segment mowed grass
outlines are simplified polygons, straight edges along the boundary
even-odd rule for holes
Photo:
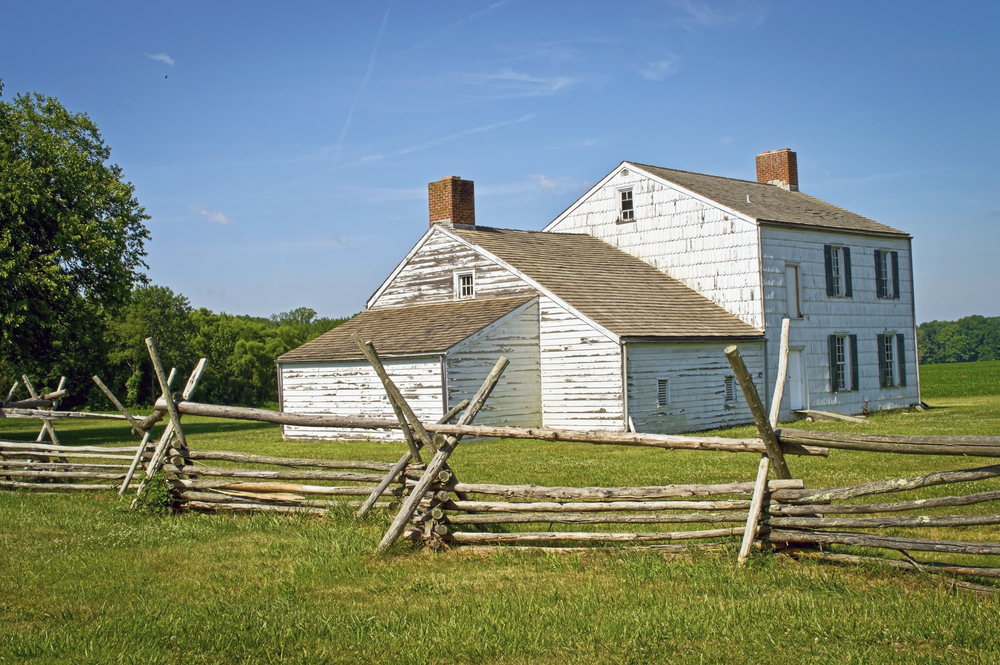
[[[981,362],[922,365],[920,369],[922,384],[922,393],[925,399],[981,395],[1000,395],[1000,361],[985,361]]]
[[[0,662],[186,663],[295,662],[489,663],[578,662],[1000,662],[997,599],[957,593],[938,578],[876,566],[836,566],[758,552],[746,568],[736,567],[736,543],[721,552],[691,552],[677,557],[612,547],[577,555],[505,550],[481,556],[461,551],[430,553],[401,544],[384,558],[371,555],[392,516],[384,512],[358,522],[347,509],[325,518],[181,514],[165,517],[126,511],[112,494],[56,496],[0,492]],[[757,456],[522,441],[496,441],[460,445],[451,464],[464,481],[594,486],[724,482],[754,478]],[[272,425],[185,417],[185,430],[193,447],[289,456],[396,461],[404,448],[396,444],[286,442]],[[929,412],[875,414],[867,423],[797,423],[795,427],[860,432],[997,434],[1000,430],[1000,397],[931,399]],[[788,458],[791,469],[811,487],[834,486],[989,464],[993,460],[832,452],[829,458]],[[63,441],[70,444],[135,443],[121,423],[57,423]],[[34,439],[38,421],[2,420],[1,438]],[[925,489],[919,496],[967,493],[997,486],[993,482]],[[933,535],[997,541],[995,526]],[[753,428],[734,428],[721,435],[753,436]]]

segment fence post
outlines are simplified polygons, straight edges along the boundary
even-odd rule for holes
[[[792,479],[791,474],[786,464],[783,453],[769,421],[767,413],[760,399],[749,372],[736,345],[731,345],[725,348],[725,353],[732,367],[752,414],[759,433],[776,474],[779,479]]]

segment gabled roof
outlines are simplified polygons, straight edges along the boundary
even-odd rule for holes
[[[625,162],[647,173],[676,184],[696,194],[716,202],[762,223],[772,223],[824,229],[833,229],[859,233],[910,237],[906,233],[800,192],[789,191],[777,186],[749,181],[695,173],[630,162]]]
[[[476,226],[476,230],[457,228],[444,230],[487,252],[518,271],[602,327],[622,337],[652,337],[697,339],[758,338],[762,333],[683,284],[634,257],[591,235],[511,230]]]
[[[445,302],[368,310],[309,342],[284,354],[277,359],[277,363],[311,361],[361,359],[362,355],[350,335],[359,331],[363,338],[372,342],[381,357],[442,353],[536,297],[534,293],[528,296]]]

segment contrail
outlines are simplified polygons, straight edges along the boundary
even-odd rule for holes
[[[337,142],[335,152],[335,157],[339,159],[344,141],[357,103],[364,91],[372,75],[380,43],[383,37],[389,16],[391,5],[391,0],[390,0],[375,42],[366,73],[356,96],[351,107]]]

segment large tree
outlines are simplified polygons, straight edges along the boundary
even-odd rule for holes
[[[144,242],[150,237],[143,220],[150,219],[134,197],[134,186],[124,180],[121,168],[109,162],[110,152],[93,121],[86,114],[70,112],[55,99],[36,94],[22,94],[7,102],[0,100],[0,344],[0,362],[10,370],[48,373],[70,363],[80,373],[100,356],[104,317],[126,305],[132,286],[145,283]]]

